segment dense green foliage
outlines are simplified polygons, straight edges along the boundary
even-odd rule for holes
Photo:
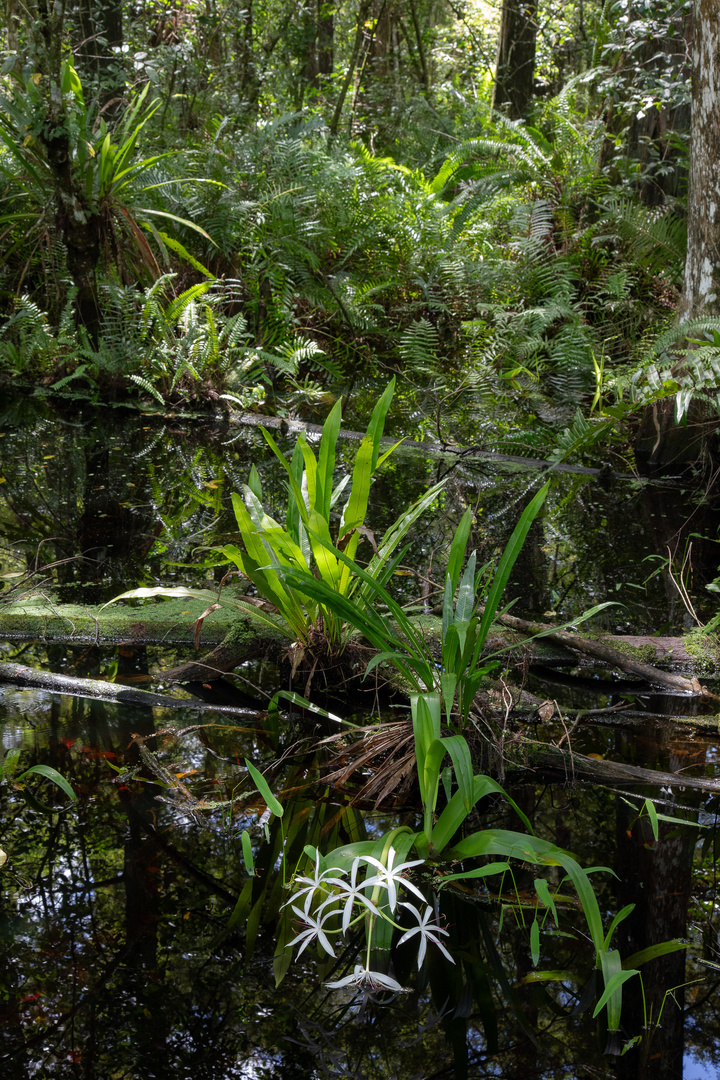
[[[526,449],[555,447],[560,457],[593,443],[593,432],[581,427],[559,436],[580,410],[592,429],[598,417],[616,421],[647,400],[676,394],[681,418],[692,395],[712,385],[714,366],[678,383],[661,353],[682,281],[686,160],[685,7],[671,4],[647,5],[640,21],[622,4],[548,13],[537,45],[535,99],[528,117],[514,121],[490,108],[494,26],[474,4],[352,4],[301,6],[274,0],[246,10],[229,1],[146,18],[126,9],[111,33],[94,10],[99,50],[91,63],[76,10],[27,21],[15,13],[8,26],[0,101],[0,170],[6,182],[0,212],[0,375],[79,396],[148,396],[159,403],[222,401],[225,408],[323,409],[329,392],[389,369],[405,377],[397,404],[421,431]],[[654,39],[664,42],[663,64],[648,49]],[[645,133],[637,127],[648,116],[658,121]]]

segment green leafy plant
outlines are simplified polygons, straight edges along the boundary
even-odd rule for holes
[[[457,696],[461,727],[465,722],[481,682],[494,665],[492,660],[480,660],[493,619],[499,610],[502,594],[531,525],[543,505],[547,492],[546,485],[526,507],[508,543],[488,586],[489,564],[476,573],[476,556],[472,554],[460,579],[472,521],[470,510],[463,515],[451,546],[444,597],[441,663],[437,664],[422,633],[409,615],[387,590],[382,580],[359,567],[348,554],[332,546],[327,539],[310,531],[310,537],[322,545],[347,568],[352,578],[363,582],[362,606],[351,596],[330,589],[326,583],[299,566],[285,566],[281,573],[283,582],[327,607],[348,625],[361,632],[379,652],[368,664],[367,672],[380,663],[388,663],[395,667],[413,692],[421,694],[438,692],[449,718]],[[372,595],[373,605],[366,603]]]
[[[353,469],[335,487],[336,447],[341,421],[341,400],[336,403],[324,424],[317,457],[303,435],[299,437],[289,464],[270,434],[263,430],[266,440],[288,475],[288,508],[284,527],[264,512],[258,471],[253,468],[242,495],[233,495],[233,504],[243,546],[226,545],[222,552],[254,584],[260,596],[274,607],[302,648],[340,652],[359,625],[346,617],[346,609],[326,600],[328,595],[351,606],[352,611],[364,612],[374,597],[374,585],[381,589],[393,572],[401,555],[397,550],[410,527],[435,499],[443,485],[435,485],[389,528],[365,571],[354,560],[362,536],[372,480],[375,473],[396,447],[380,456],[380,441],[394,389],[394,379],[376,404],[366,433],[356,454]],[[324,590],[321,598],[296,587],[291,575],[297,571],[300,581],[317,581]],[[332,529],[332,513],[349,482],[351,487],[336,531]]]
[[[440,737],[441,708],[439,695],[419,695],[412,708],[424,828],[417,834],[404,824],[379,838],[345,845],[321,855],[316,848],[306,847],[305,855],[313,874],[298,873],[292,882],[293,894],[287,904],[294,913],[301,931],[284,946],[287,952],[300,943],[299,954],[314,941],[322,954],[336,956],[331,940],[334,935],[345,937],[354,925],[365,926],[365,961],[345,977],[325,984],[332,989],[351,987],[371,994],[402,991],[403,987],[388,970],[391,943],[399,945],[418,935],[417,967],[422,967],[428,943],[438,948],[450,963],[455,962],[438,936],[446,933],[434,919],[434,906],[407,876],[407,871],[420,867],[431,874],[430,886],[436,893],[462,881],[466,887],[495,876],[513,878],[513,862],[537,868],[559,868],[564,874],[553,887],[543,875],[535,878],[536,901],[529,936],[533,967],[537,967],[540,955],[540,929],[548,917],[559,928],[559,906],[567,901],[562,888],[569,882],[575,890],[603,982],[592,1016],[605,1015],[610,1046],[619,1036],[623,986],[646,961],[685,947],[682,942],[665,942],[633,955],[624,962],[611,944],[616,927],[633,911],[633,904],[620,910],[606,932],[590,875],[609,868],[583,869],[572,854],[534,835],[530,821],[498,783],[486,775],[474,774],[469,747],[463,736]],[[528,832],[492,828],[476,830],[458,840],[457,836],[477,802],[488,795],[499,795],[509,802]],[[398,898],[403,891],[413,893],[413,899],[399,904],[416,920],[410,929],[397,923]],[[447,790],[457,786],[435,822],[434,817],[441,777]],[[518,900],[516,907],[521,924],[525,925],[524,905]],[[449,770],[440,770],[446,753],[453,761]],[[418,909],[414,896],[420,898],[424,910]]]

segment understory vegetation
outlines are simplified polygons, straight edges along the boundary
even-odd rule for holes
[[[537,456],[567,457],[605,439],[622,452],[617,426],[660,397],[675,398],[677,421],[687,417],[693,396],[716,406],[718,330],[712,319],[673,325],[684,267],[686,146],[682,129],[627,149],[632,117],[683,102],[682,61],[672,53],[662,78],[629,85],[619,58],[639,47],[632,34],[671,33],[661,21],[627,29],[604,9],[595,13],[598,45],[559,78],[557,52],[540,52],[552,89],[522,118],[491,107],[489,80],[469,91],[474,52],[463,60],[451,40],[481,43],[486,32],[473,14],[422,32],[434,43],[436,80],[432,93],[416,94],[372,77],[373,38],[351,100],[336,100],[349,111],[341,133],[322,78],[299,103],[272,62],[260,97],[238,105],[224,74],[214,89],[172,95],[139,38],[131,48],[137,81],[109,108],[106,84],[56,26],[49,39],[14,35],[0,94],[0,171],[4,179],[0,289],[0,377],[57,397],[144,401],[146,405],[324,415],[336,394],[350,390],[359,423],[369,415],[376,379],[398,374],[395,414],[420,437],[476,443]],[[179,38],[189,46],[201,28],[188,23]],[[188,52],[173,74],[194,68]],[[59,82],[49,113],[47,85]],[[297,46],[279,34],[288,58]],[[66,166],[55,160],[61,142]]]

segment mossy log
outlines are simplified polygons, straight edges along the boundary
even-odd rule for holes
[[[213,651],[161,674],[166,681],[187,682],[196,680],[211,681],[244,661],[269,655],[282,662],[292,643],[279,618],[271,626],[265,613],[261,620],[250,611],[243,613],[230,605],[222,606],[198,623],[207,606],[204,600],[178,599],[148,602],[133,605],[120,604],[93,610],[80,605],[58,604],[47,596],[35,594],[0,606],[0,640],[56,642],[83,645],[166,645],[208,648]],[[555,667],[576,665],[578,653],[598,659],[611,666],[632,673],[645,681],[691,694],[710,696],[695,678],[664,671],[646,661],[650,655],[663,662],[692,662],[692,656],[684,650],[681,639],[626,638],[611,636],[591,638],[505,615],[489,635],[487,652],[496,652],[510,662]],[[441,640],[441,620],[430,614],[413,619],[431,651],[439,655]],[[543,632],[542,639],[528,641],[528,635]]]
[[[81,605],[57,603],[46,594],[36,594],[0,606],[0,640],[11,641],[37,640],[48,643],[90,644],[105,645],[119,644],[150,645],[159,644],[192,646],[194,642],[196,621],[207,607],[206,601],[189,599],[146,602],[124,603],[102,608],[91,608]],[[204,620],[200,632],[200,640],[204,646],[218,645],[245,618],[232,609],[223,607]],[[248,619],[247,624],[255,632],[252,619]]]
[[[619,649],[615,638],[611,645],[608,639],[601,640],[584,636],[564,630],[558,630],[546,624],[535,623],[505,614],[499,617],[502,624],[526,634],[543,634],[546,638],[575,652],[598,659],[609,665],[634,675],[648,683],[666,687],[685,694],[710,697],[716,696],[702,686],[696,678],[688,678],[683,675],[665,671],[629,654],[627,648]]]

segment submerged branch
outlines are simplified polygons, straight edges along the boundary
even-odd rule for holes
[[[562,749],[553,745],[522,738],[518,744],[531,758],[531,764],[526,764],[524,768],[534,772],[561,774],[569,781],[586,781],[614,786],[635,784],[645,786],[649,785],[670,788],[685,788],[711,792],[720,792],[720,779],[694,776],[645,768],[625,763],[593,758]]]

